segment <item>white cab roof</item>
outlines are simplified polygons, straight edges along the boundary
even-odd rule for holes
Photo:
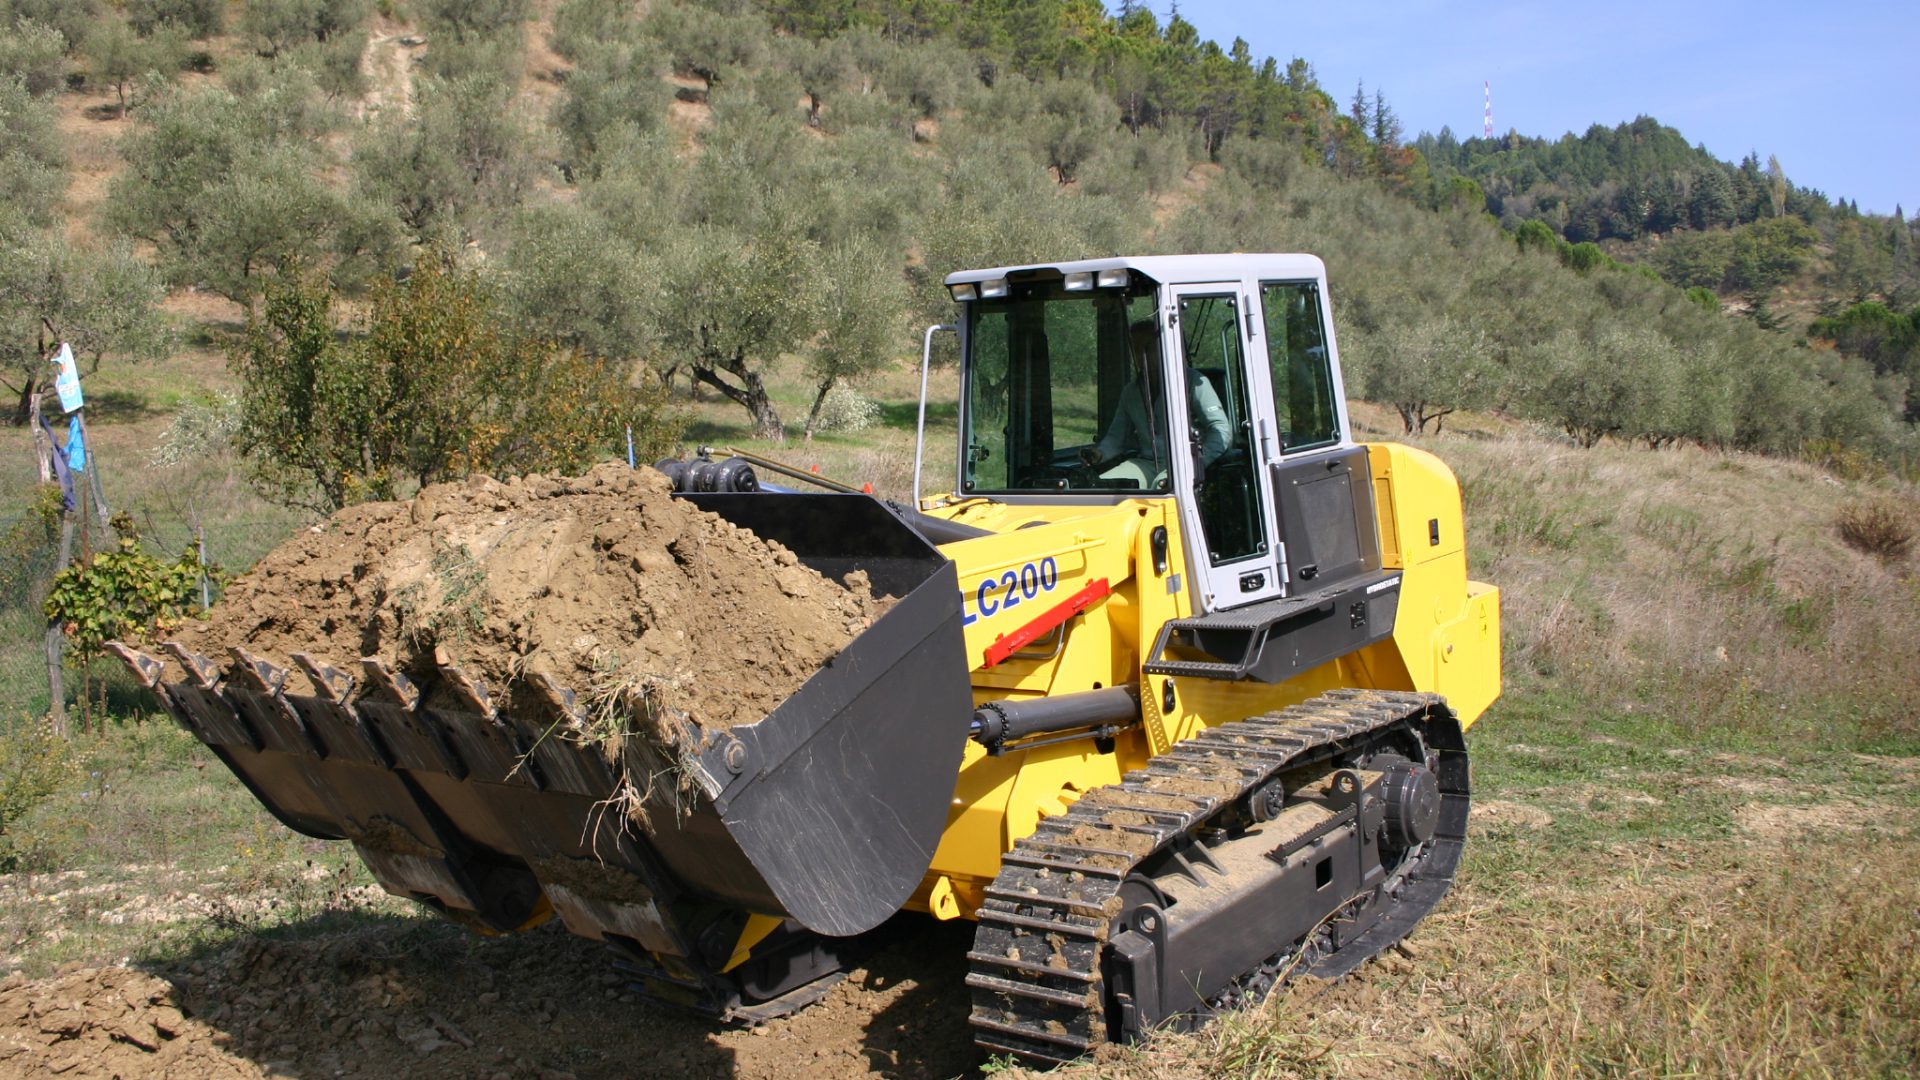
[[[1011,266],[954,272],[944,279],[948,285],[997,279],[1014,272],[1041,269],[1055,270],[1063,274],[1114,269],[1132,269],[1161,284],[1199,283],[1248,279],[1281,280],[1322,279],[1325,273],[1324,263],[1316,256],[1307,254],[1236,253],[1122,257]]]

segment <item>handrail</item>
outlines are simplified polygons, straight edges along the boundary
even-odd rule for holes
[[[957,332],[958,326],[949,324],[935,324],[926,329],[923,339],[923,359],[922,364],[912,486],[912,506],[917,510],[921,508],[921,472],[924,448],[924,439],[932,337],[937,332]]]

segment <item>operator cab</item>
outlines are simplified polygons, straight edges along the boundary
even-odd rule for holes
[[[963,311],[959,495],[1013,502],[1173,497],[1179,502],[1199,609],[1211,611],[1293,594],[1379,567],[1365,450],[1352,444],[1327,306],[1324,264],[1305,254],[1119,258],[955,273],[945,281]]]

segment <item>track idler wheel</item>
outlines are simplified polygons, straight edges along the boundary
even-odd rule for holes
[[[1384,847],[1394,851],[1406,851],[1432,838],[1437,825],[1441,801],[1438,778],[1426,765],[1395,757],[1377,759],[1371,764],[1383,773],[1381,784],[1385,804]]]

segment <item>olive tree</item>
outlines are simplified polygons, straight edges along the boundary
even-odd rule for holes
[[[168,25],[176,26],[194,40],[202,40],[218,35],[224,30],[225,0],[126,0],[124,8],[133,27],[143,35],[150,35]]]
[[[808,124],[815,127],[821,126],[821,116],[828,97],[834,95],[849,82],[856,70],[852,48],[844,39],[836,38],[817,41],[803,38],[795,38],[782,41],[783,56],[786,63],[802,82],[808,101]]]
[[[756,438],[784,441],[785,424],[767,389],[766,375],[775,362],[810,336],[814,326],[814,291],[822,284],[809,276],[815,250],[797,229],[766,223],[754,233],[713,225],[691,227],[665,245],[654,286],[652,320],[665,360],[688,365],[694,377],[744,408],[751,417]]]
[[[22,21],[29,21],[58,30],[64,39],[64,49],[71,50],[82,41],[91,25],[100,18],[105,7],[104,0],[0,0],[0,24],[16,24]]]
[[[309,42],[324,43],[346,36],[365,22],[372,9],[371,0],[245,0],[239,28],[262,54],[272,56]]]
[[[511,84],[490,77],[471,76],[447,80],[426,78],[417,88],[417,104],[413,116],[390,116],[360,137],[351,162],[360,192],[390,206],[417,240],[425,240],[450,224],[471,235],[492,227],[523,198],[536,179],[538,165],[529,149],[528,126]]]
[[[66,157],[57,127],[57,114],[52,104],[34,97],[22,80],[0,77],[0,190],[6,191],[6,203],[0,207],[0,220],[10,220],[17,226],[35,227],[52,224],[55,207],[65,187],[64,169]]]
[[[644,133],[662,128],[671,94],[661,77],[662,70],[648,51],[621,43],[586,49],[578,67],[569,76],[553,109],[553,122],[567,142],[576,160],[569,168],[576,169],[590,160],[607,141],[628,133]]]
[[[0,11],[0,80],[11,78],[20,80],[28,92],[38,97],[50,95],[62,87],[65,71],[65,53],[69,44],[64,34],[56,27],[28,18],[9,19]]]
[[[813,278],[820,293],[816,315],[820,330],[808,356],[806,371],[815,384],[815,395],[805,423],[805,437],[810,440],[820,424],[823,406],[832,392],[843,384],[859,381],[879,371],[900,354],[907,338],[904,315],[908,307],[908,294],[900,260],[865,238],[856,238],[835,244],[821,253]]]
[[[34,399],[52,379],[45,355],[58,341],[70,344],[84,374],[95,370],[108,353],[130,360],[148,359],[163,353],[168,339],[157,308],[164,292],[155,274],[124,245],[75,246],[54,231],[0,230],[0,372],[0,380],[15,397],[14,422],[26,422]]]
[[[1047,81],[1038,88],[1042,108],[1038,129],[1033,133],[1059,183],[1071,184],[1078,178],[1081,167],[1103,147],[1119,127],[1120,111],[1111,99],[1091,84],[1077,79]]]
[[[428,74],[445,79],[469,78],[509,79],[516,76],[525,51],[523,24],[528,14],[527,0],[422,0],[412,8],[429,41],[424,63]]]
[[[952,316],[951,301],[940,279],[955,269],[1119,253],[1139,246],[1141,220],[1108,199],[1061,190],[1030,146],[1001,134],[957,134],[944,176],[938,182],[939,197],[930,199],[916,234],[923,258],[913,277],[916,315],[930,321],[944,321]]]
[[[1436,320],[1392,326],[1380,333],[1363,338],[1365,354],[1363,394],[1367,399],[1391,405],[1398,413],[1408,434],[1424,432],[1430,422],[1436,433],[1442,430],[1445,417],[1459,409],[1478,407],[1495,398],[1501,373],[1486,336],[1470,325],[1446,317]]]
[[[651,356],[654,338],[646,298],[656,287],[645,254],[592,208],[573,203],[532,206],[518,214],[503,260],[501,283],[504,303],[526,336],[554,342],[594,357],[635,361]]]
[[[245,306],[258,294],[261,273],[293,265],[327,265],[338,283],[355,285],[388,263],[399,247],[397,223],[382,207],[335,190],[317,176],[310,154],[284,146],[242,158],[229,175],[206,191],[207,209],[178,255],[185,265],[182,275]]]
[[[1562,428],[1580,446],[1590,448],[1609,435],[1631,440],[1668,429],[1667,412],[1677,407],[1681,384],[1680,355],[1669,340],[1650,328],[1609,326],[1589,334],[1567,329],[1531,350],[1530,411]]]
[[[175,284],[203,286],[246,305],[257,295],[262,271],[293,263],[326,267],[343,280],[362,278],[390,257],[398,236],[389,211],[337,189],[321,175],[328,161],[310,138],[333,122],[321,105],[310,74],[249,68],[234,77],[239,93],[216,89],[167,93],[142,110],[142,123],[122,143],[128,169],[114,181],[106,212],[108,222],[126,235],[153,243],[164,275]]]
[[[643,24],[645,32],[665,50],[676,73],[700,79],[709,92],[724,79],[746,69],[757,68],[767,53],[769,32],[765,20],[757,14],[726,14],[698,4],[665,2],[654,6]]]
[[[576,64],[583,64],[595,49],[611,45],[631,45],[639,26],[635,5],[629,0],[561,0],[553,15],[550,45],[559,56]]]
[[[127,90],[130,85],[150,76],[168,77],[183,65],[188,49],[186,31],[171,23],[163,24],[150,33],[142,34],[123,18],[111,15],[95,23],[79,45],[89,78],[115,89],[117,111],[124,115],[129,107]]]

